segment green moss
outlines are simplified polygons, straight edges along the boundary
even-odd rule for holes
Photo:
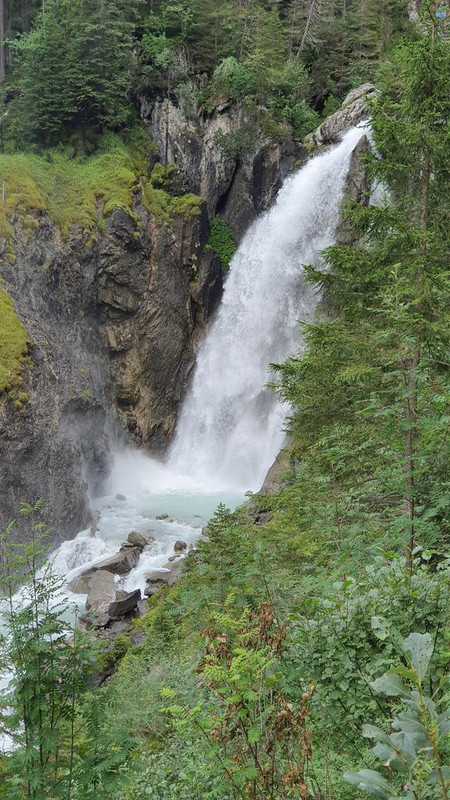
[[[172,198],[164,189],[178,170],[175,166],[155,165],[150,182],[147,175],[149,154],[155,146],[141,129],[136,129],[124,140],[117,135],[108,134],[103,137],[97,152],[87,158],[76,157],[67,149],[52,149],[41,155],[30,153],[0,154],[0,235],[6,238],[6,258],[14,263],[13,231],[11,221],[18,218],[24,237],[30,236],[39,224],[37,216],[46,210],[65,236],[75,224],[84,230],[93,234],[92,242],[106,230],[105,219],[116,208],[123,208],[135,218],[136,226],[140,225],[139,217],[131,211],[134,196],[141,190],[145,207],[151,213],[170,222],[174,215],[196,215],[200,213],[201,198],[190,194]]]
[[[164,165],[159,162],[157,162],[154,167],[151,174],[151,183],[157,188],[165,188],[170,187],[173,177],[181,172],[176,165]]]
[[[200,208],[202,201],[202,197],[191,194],[186,194],[179,197],[172,197],[162,189],[157,188],[150,183],[144,187],[143,196],[144,204],[150,214],[170,222],[174,215],[184,215],[188,217],[198,216],[200,213]]]
[[[0,235],[12,238],[11,219],[18,215],[23,229],[33,231],[38,224],[34,215],[46,210],[64,234],[68,233],[73,225],[77,224],[87,231],[93,230],[101,218],[108,215],[114,208],[121,207],[130,212],[134,192],[140,178],[146,178],[148,148],[144,137],[138,132],[125,143],[118,136],[109,134],[103,138],[98,152],[87,159],[74,158],[66,151],[56,149],[48,151],[43,155],[28,153],[0,154]]]
[[[4,391],[20,385],[24,358],[27,351],[27,335],[25,329],[16,314],[12,300],[7,293],[0,288],[0,394]],[[19,401],[22,408],[23,402],[23,396]]]
[[[172,198],[170,205],[172,214],[183,215],[185,214],[190,217],[196,216],[200,215],[201,211],[200,207],[202,202],[202,198],[193,194],[185,194],[179,197]]]
[[[236,250],[236,244],[231,234],[228,224],[217,215],[212,221],[211,225],[209,238],[207,243],[219,256],[223,269],[226,270],[229,268],[230,262]]]

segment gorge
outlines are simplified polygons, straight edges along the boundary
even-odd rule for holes
[[[224,110],[198,131],[197,162],[179,146],[179,162],[164,184],[176,203],[179,191],[203,190],[206,201],[165,219],[159,212],[149,213],[139,192],[133,197],[133,210],[113,209],[104,234],[88,235],[76,224],[68,237],[62,235],[47,211],[39,215],[39,227],[24,234],[20,216],[13,225],[14,265],[4,256],[0,261],[1,276],[27,326],[30,366],[25,365],[21,393],[26,400],[17,411],[14,391],[0,400],[0,439],[4,455],[0,464],[0,477],[3,488],[0,512],[3,526],[16,516],[20,501],[42,499],[53,542],[59,542],[90,525],[90,508],[103,492],[113,463],[112,450],[131,442],[155,454],[163,454],[173,436],[178,410],[190,378],[196,350],[221,297],[224,272],[218,256],[207,244],[208,217],[219,211],[237,241],[243,234],[245,223],[273,202],[283,177],[294,163],[293,144],[270,145],[262,137],[243,161],[229,159],[214,141],[216,129],[232,130],[237,121]],[[271,351],[270,344],[263,345],[252,379],[261,382],[252,392],[259,393],[267,379],[266,365],[292,346],[296,298],[292,295],[284,307],[266,307],[272,326],[267,338],[274,338],[277,312],[290,314],[285,341]],[[320,144],[334,143],[345,129],[365,117],[364,94],[373,90],[369,84],[349,96],[342,109],[320,127]],[[329,239],[329,231],[338,212],[336,204],[324,221],[324,240],[286,241],[286,249],[300,244],[299,259],[307,259]],[[346,194],[362,200],[366,193],[364,173],[361,167],[363,151],[356,148]],[[175,107],[172,128],[183,143],[192,126]],[[160,139],[159,126],[167,113],[154,110],[148,117],[151,134]],[[264,290],[271,291],[267,265],[264,270],[267,282],[252,301],[266,306]],[[277,446],[267,440],[268,453],[274,456],[281,437],[274,434]],[[11,246],[11,234],[3,239],[4,255]],[[205,177],[201,186],[194,178],[197,167]],[[261,480],[269,463],[258,469]],[[294,274],[286,292],[294,290]],[[14,534],[21,537],[19,519]],[[258,292],[255,277],[249,278]],[[306,227],[315,221],[305,219]]]

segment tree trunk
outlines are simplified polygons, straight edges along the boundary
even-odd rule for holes
[[[5,79],[5,46],[4,42],[5,34],[5,0],[0,0],[0,84],[3,84]]]

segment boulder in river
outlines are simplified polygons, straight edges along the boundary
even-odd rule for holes
[[[86,577],[86,589],[87,593],[86,610],[90,612],[90,615],[98,615],[102,617],[107,614],[109,605],[115,594],[116,586],[113,575],[105,570],[98,570],[97,572],[93,572]]]
[[[174,551],[175,553],[179,553],[184,552],[187,548],[187,543],[181,540],[177,540],[179,541],[176,541],[174,547]]]
[[[144,595],[148,597],[152,595],[165,585],[169,587],[173,586],[175,582],[179,579],[181,575],[184,558],[180,557],[174,562],[167,561],[161,568],[154,571],[149,574],[146,580],[146,587],[144,593]]]
[[[126,496],[120,493],[117,493],[115,497],[116,499],[117,500],[123,502],[127,500]]]
[[[140,555],[140,550],[136,547],[131,546],[119,551],[119,552],[95,565],[88,570],[88,573],[101,570],[105,570],[116,575],[123,575],[129,572],[137,566]]]
[[[120,591],[116,592],[116,599],[108,605],[108,615],[112,620],[121,619],[126,616],[131,612],[135,611],[141,598],[141,593],[140,589],[134,590],[136,591],[128,592]]]
[[[133,531],[128,534],[127,541],[130,544],[136,547],[142,551],[144,548],[155,541],[153,536],[148,536],[143,534],[136,531]]]

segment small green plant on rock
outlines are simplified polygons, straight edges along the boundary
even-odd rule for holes
[[[236,244],[231,234],[230,228],[226,222],[217,215],[211,222],[210,233],[208,241],[208,246],[212,248],[218,255],[223,269],[228,270],[231,261],[236,251]]]

